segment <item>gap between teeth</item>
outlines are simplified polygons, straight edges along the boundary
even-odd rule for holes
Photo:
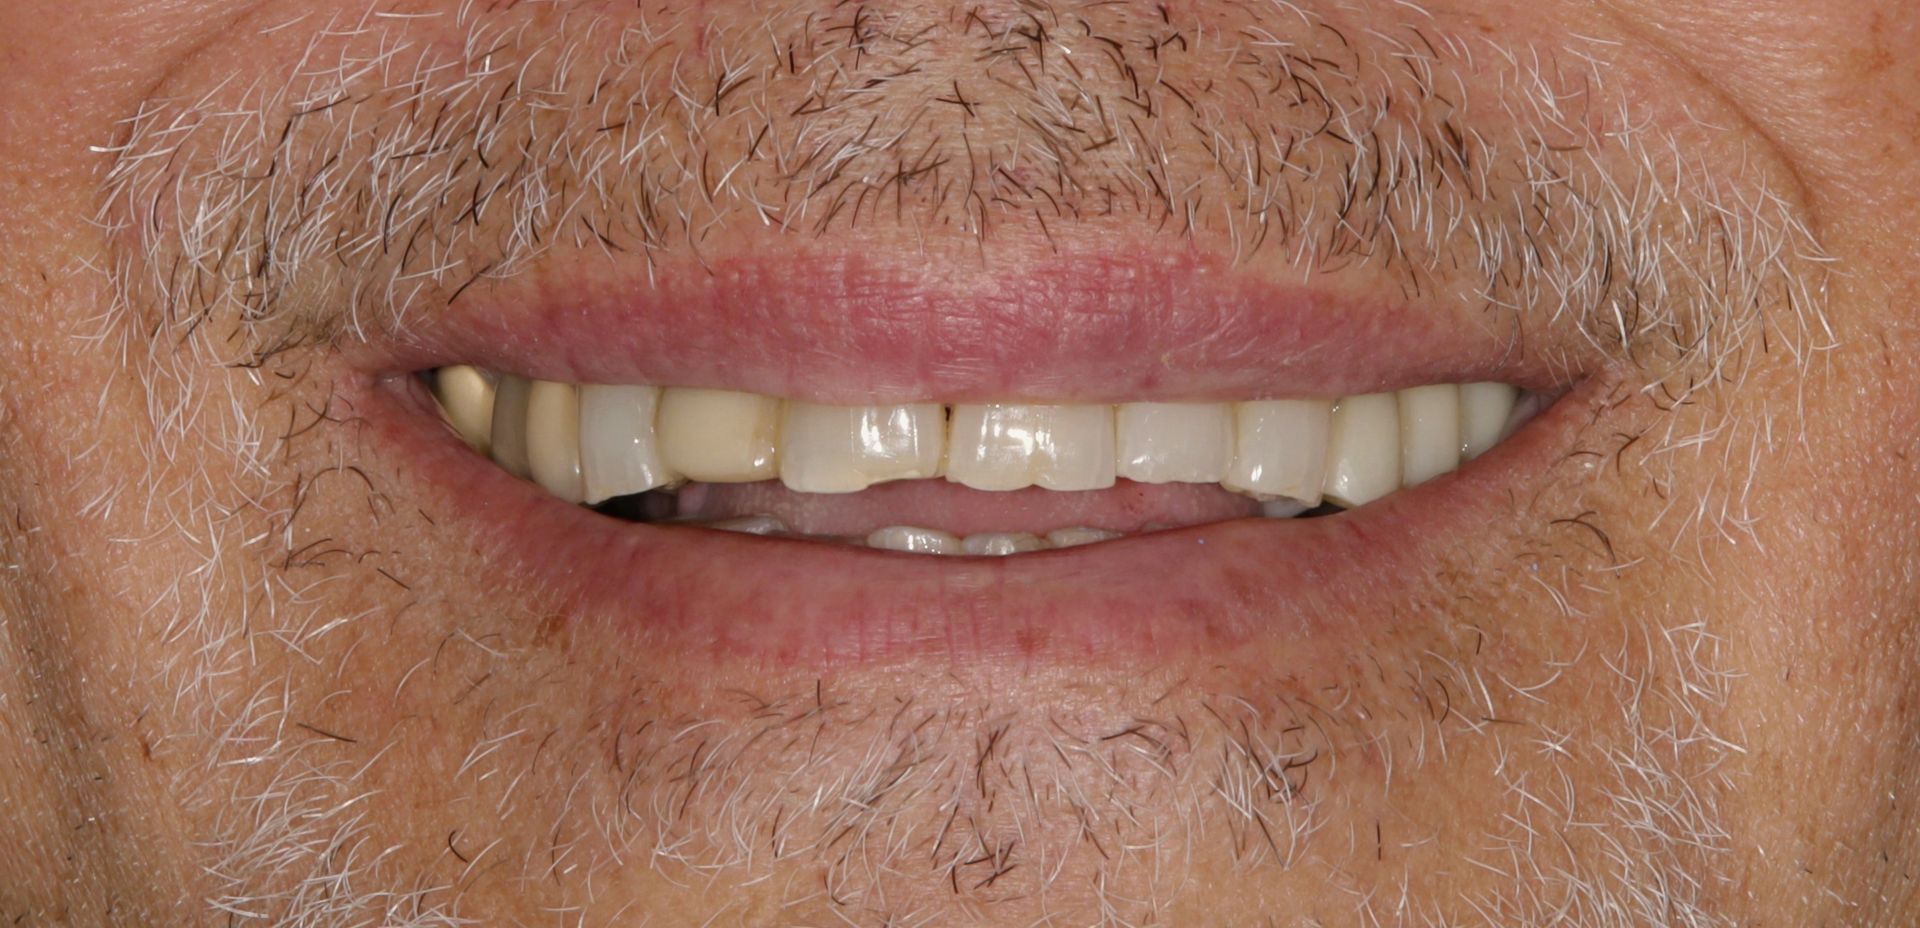
[[[594,503],[691,482],[733,483],[777,479],[799,493],[851,493],[886,481],[941,478],[987,492],[1034,487],[1065,491],[1100,490],[1122,478],[1145,483],[1213,483],[1264,502],[1269,516],[1287,516],[1326,502],[1350,508],[1451,471],[1499,442],[1523,412],[1516,387],[1497,383],[1431,385],[1335,400],[1291,399],[1222,403],[1132,403],[1116,405],[928,404],[840,407],[720,390],[621,385],[575,385],[499,375],[466,365],[435,370],[431,381],[445,418],[463,440],[507,470],[570,502]],[[931,551],[947,544],[969,554],[1049,543],[1032,535],[957,538],[933,530],[900,528],[877,531],[866,541],[876,547]]]

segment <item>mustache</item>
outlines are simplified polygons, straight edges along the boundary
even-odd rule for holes
[[[1218,252],[1243,265],[1274,262],[1323,274],[1373,274],[1413,296],[1468,301],[1506,330],[1574,332],[1597,353],[1657,371],[1725,371],[1758,342],[1801,358],[1827,344],[1822,251],[1792,200],[1771,189],[1759,168],[1711,164],[1612,94],[1596,49],[1517,47],[1451,30],[1424,11],[1222,3],[1198,12],[1059,2],[947,5],[894,2],[833,6],[784,2],[732,21],[574,4],[460,8],[438,16],[367,15],[318,27],[298,61],[279,73],[232,75],[209,90],[165,86],[124,122],[104,177],[99,219],[109,235],[116,320],[175,345],[202,331],[201,360],[250,367],[297,347],[403,332],[414,314],[442,311],[473,286],[522,274],[559,249],[596,251],[655,268],[724,248],[730,231],[752,227],[824,242],[842,236],[972,247],[990,270],[994,248],[1058,247],[1060,237],[1113,228]]]

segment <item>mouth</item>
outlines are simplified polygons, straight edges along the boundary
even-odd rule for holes
[[[462,441],[512,476],[532,481],[552,496],[626,522],[695,527],[929,555],[1009,556],[1092,544],[1242,518],[1294,519],[1336,514],[1453,472],[1483,454],[1537,412],[1544,398],[1503,383],[1437,384],[1334,400],[1299,398],[1210,403],[1039,404],[1031,403],[829,405],[716,389],[538,381],[457,364],[427,374],[439,412]]]
[[[1028,288],[1055,297],[1044,310],[914,281],[862,279],[844,266],[837,287],[765,287],[760,264],[687,290],[573,282],[569,298],[495,299],[415,344],[407,367],[386,378],[389,434],[448,495],[494,575],[578,623],[611,623],[633,646],[816,666],[889,662],[941,654],[960,659],[1162,656],[1170,649],[1212,652],[1321,629],[1356,615],[1387,615],[1439,572],[1449,546],[1506,517],[1546,447],[1529,424],[1575,386],[1534,367],[1501,343],[1444,336],[1420,312],[1294,288],[1251,286],[1233,275],[1144,290],[1179,292],[1192,308],[1131,311],[1111,280],[1076,285],[1118,312],[1059,305],[1060,287]],[[918,336],[897,317],[878,327],[860,301],[906,291],[926,331],[992,333],[994,343]],[[1054,341],[1039,359],[1003,345],[1010,329],[1040,325]]]

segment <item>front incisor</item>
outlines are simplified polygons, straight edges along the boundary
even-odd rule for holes
[[[852,493],[885,481],[930,478],[939,473],[946,446],[946,418],[941,404],[881,406],[832,406],[798,402],[786,402],[780,430],[780,476],[785,486],[802,493]]]

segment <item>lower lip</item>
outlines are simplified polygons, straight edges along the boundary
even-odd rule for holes
[[[472,453],[443,427],[415,379],[362,382],[355,392],[365,423],[427,483],[421,498],[446,500],[451,510],[434,512],[435,524],[460,533],[483,561],[501,596],[531,595],[533,605],[573,627],[606,626],[618,643],[652,659],[699,657],[813,669],[900,664],[908,661],[1069,663],[1167,659],[1178,654],[1219,655],[1240,647],[1326,637],[1371,622],[1406,621],[1397,608],[1434,583],[1448,552],[1513,518],[1517,493],[1543,473],[1555,443],[1598,390],[1577,389],[1497,448],[1454,473],[1340,516],[1307,520],[1239,520],[1145,535],[1089,546],[1003,558],[957,558],[904,554],[837,544],[622,522],[561,501]]]

